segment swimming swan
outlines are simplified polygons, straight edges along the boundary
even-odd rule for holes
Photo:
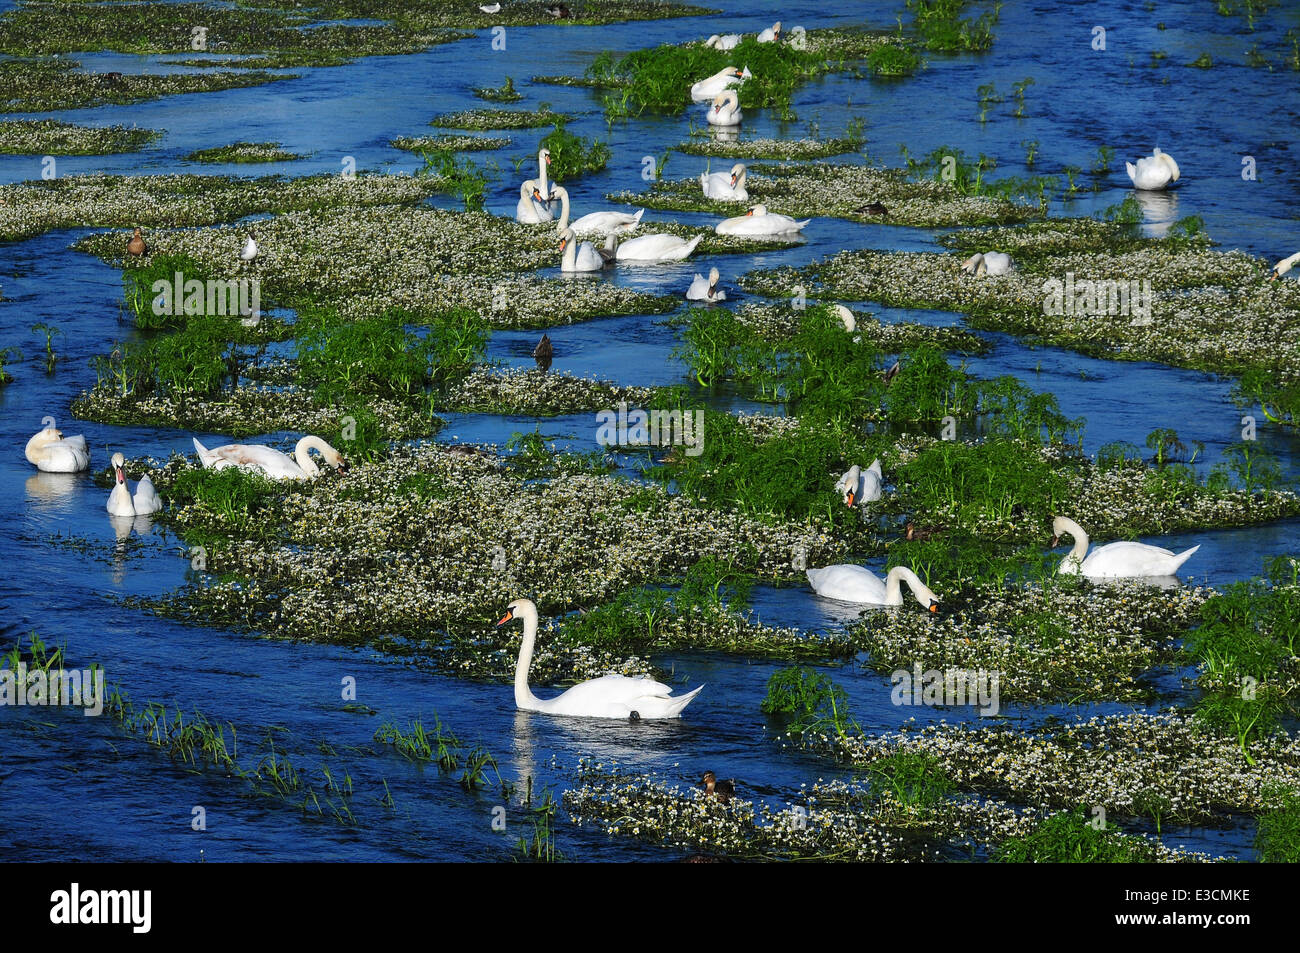
[[[701,173],[700,179],[703,193],[706,198],[731,201],[748,201],[749,197],[746,186],[747,172],[744,163],[736,163],[729,172]]]
[[[750,237],[761,236],[795,234],[808,225],[811,219],[800,222],[788,216],[768,212],[763,204],[753,206],[745,215],[722,220],[715,228],[716,233]]]
[[[882,480],[881,461],[877,457],[869,467],[864,470],[855,464],[850,470],[841,476],[834,488],[843,495],[845,505],[849,507],[879,500],[882,494]]]
[[[515,618],[522,619],[524,626],[514,685],[516,707],[521,710],[568,716],[625,719],[636,716],[642,719],[664,719],[677,717],[702,689],[703,685],[682,696],[673,696],[671,687],[646,677],[636,678],[613,674],[579,683],[555,698],[545,700],[536,697],[529,687],[528,676],[536,640],[538,621],[537,607],[530,599],[517,599],[508,604],[506,615],[496,624],[501,627]]]
[[[809,569],[806,573],[812,588],[821,596],[847,602],[894,606],[902,606],[901,583],[906,581],[917,601],[931,613],[937,613],[939,602],[937,595],[925,585],[913,571],[905,567],[897,566],[890,570],[884,580],[859,565],[840,564],[818,569]]]
[[[1089,536],[1074,520],[1057,516],[1053,522],[1054,537],[1051,544],[1054,548],[1061,536],[1068,535],[1074,539],[1074,546],[1062,562],[1058,571],[1062,574],[1081,575],[1096,578],[1120,578],[1140,576],[1173,576],[1186,561],[1199,549],[1198,545],[1178,554],[1166,549],[1134,541],[1120,541],[1101,546],[1088,553]]]
[[[541,224],[552,220],[552,213],[536,180],[527,180],[520,185],[520,196],[517,206],[515,220],[523,224]]]
[[[232,466],[251,471],[259,471],[273,479],[309,479],[317,476],[322,472],[308,451],[316,449],[329,465],[340,471],[346,470],[347,466],[343,456],[320,437],[308,435],[301,438],[297,443],[292,457],[266,446],[235,444],[218,447],[210,450],[193,438],[193,443],[204,468],[219,470]]]
[[[559,234],[570,228],[575,234],[629,232],[636,228],[644,214],[644,208],[634,213],[626,213],[614,211],[592,212],[569,224],[570,206],[569,192],[563,186],[553,186],[550,195],[552,202],[558,197],[561,203],[561,215],[556,227]]]
[[[591,242],[579,242],[571,228],[566,228],[562,234],[559,247],[562,253],[561,270],[565,272],[588,272],[601,270],[606,264],[606,260]]]
[[[686,294],[687,300],[708,302],[712,303],[726,300],[726,293],[718,287],[720,277],[719,270],[715,267],[710,269],[707,280],[703,275],[696,274]]]
[[[1135,188],[1143,190],[1158,190],[1166,188],[1170,182],[1179,180],[1180,170],[1173,158],[1156,147],[1151,156],[1138,159],[1136,164],[1126,161],[1126,170]]]
[[[703,237],[702,233],[688,240],[666,233],[656,233],[634,238],[624,242],[617,247],[616,258],[620,261],[640,261],[647,262],[680,260],[688,258]]]
[[[115,484],[106,506],[109,515],[131,517],[148,515],[162,509],[162,504],[148,475],[143,476],[138,484],[133,498],[127,484],[124,466],[126,461],[120,452],[114,454],[111,459],[115,477]]]
[[[30,438],[25,447],[25,457],[41,471],[56,473],[73,473],[88,470],[91,464],[85,436],[80,435],[64,438],[61,431],[49,425]]]

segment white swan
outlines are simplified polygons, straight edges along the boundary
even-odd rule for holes
[[[738,126],[743,120],[743,113],[740,108],[738,93],[733,89],[725,90],[714,97],[710,106],[706,113],[706,120],[710,125],[719,126]]]
[[[852,311],[842,304],[835,304],[833,308],[836,314],[840,319],[843,324],[846,331],[852,333],[856,331],[856,318]]]
[[[666,233],[656,233],[627,240],[617,247],[616,258],[620,261],[641,261],[645,262],[683,260],[689,256],[704,236],[700,234],[688,240]]]
[[[134,497],[130,494],[125,473],[125,460],[121,452],[113,454],[111,461],[115,476],[115,484],[106,505],[109,515],[125,517],[146,516],[163,508],[149,475],[144,475],[138,483]]]
[[[583,272],[598,271],[605,267],[606,261],[597,248],[590,242],[579,242],[571,228],[566,228],[562,234],[559,247],[562,253],[561,270],[565,272]]]
[[[322,472],[308,452],[313,449],[317,450],[329,465],[340,471],[346,470],[347,466],[342,455],[321,438],[309,435],[301,438],[297,443],[292,457],[274,449],[261,445],[232,444],[210,449],[204,447],[196,438],[193,443],[204,468],[219,470],[231,467],[260,472],[273,479],[289,479],[296,480],[314,478]]]
[[[715,228],[716,233],[743,236],[758,236],[785,235],[797,233],[809,224],[811,219],[800,222],[788,216],[768,212],[763,204],[753,206],[745,215],[722,220]]]
[[[781,22],[777,21],[772,27],[765,29],[758,34],[756,39],[758,43],[766,43],[779,42],[781,33]]]
[[[843,495],[845,505],[850,507],[864,503],[878,501],[882,496],[882,478],[881,461],[877,457],[869,467],[864,470],[857,465],[852,466],[849,471],[842,475],[835,485],[835,489]]]
[[[849,564],[838,564],[819,569],[809,569],[806,573],[812,587],[819,595],[840,601],[891,606],[902,606],[901,582],[907,582],[916,600],[931,613],[937,612],[940,603],[937,595],[924,584],[911,569],[900,566],[890,569],[884,581],[863,567]]]
[[[46,427],[29,439],[25,448],[26,459],[42,471],[56,473],[74,473],[90,469],[90,460],[88,447],[84,436],[80,435],[64,438],[62,432],[51,425]]]
[[[982,253],[977,253],[963,262],[961,266],[964,272],[978,276],[1000,276],[1008,273],[1013,265],[1009,254],[993,251]]]
[[[517,599],[508,604],[506,615],[497,623],[499,627],[516,618],[522,619],[524,626],[523,637],[515,675],[515,702],[518,709],[567,716],[625,719],[633,717],[644,719],[676,718],[702,689],[703,685],[682,696],[673,696],[671,687],[646,677],[636,678],[613,674],[579,683],[555,698],[545,700],[536,697],[529,688],[528,677],[537,634],[538,616],[536,605],[529,599]]]
[[[1054,535],[1051,546],[1055,547],[1061,535],[1070,535],[1074,540],[1073,547],[1062,562],[1058,571],[1062,574],[1082,575],[1095,578],[1122,578],[1140,576],[1173,576],[1188,559],[1199,549],[1198,545],[1178,554],[1166,549],[1134,541],[1120,541],[1101,546],[1088,553],[1089,536],[1074,520],[1057,516],[1053,522]]]
[[[1126,170],[1135,188],[1143,190],[1158,190],[1166,188],[1170,182],[1179,180],[1180,173],[1179,168],[1173,158],[1156,147],[1151,156],[1138,159],[1137,163],[1126,162]]]
[[[720,276],[718,268],[712,267],[707,278],[697,273],[686,293],[686,300],[701,301],[711,303],[726,300],[726,293],[718,287]]]
[[[747,67],[742,70],[732,67],[727,67],[712,76],[697,82],[691,87],[690,94],[694,102],[707,102],[726,89],[733,85],[739,85],[752,76]]]
[[[736,163],[729,172],[701,173],[700,178],[703,193],[706,198],[731,201],[748,201],[749,197],[746,186],[747,170],[743,163]]]
[[[608,211],[588,213],[569,224],[570,202],[568,190],[561,186],[553,186],[550,195],[552,202],[558,197],[561,203],[561,212],[556,231],[561,234],[567,229],[571,229],[576,234],[600,233],[604,234],[633,231],[639,224],[645,210],[641,209],[634,213]]]
[[[517,222],[525,224],[542,224],[552,220],[553,214],[536,180],[525,180],[520,187],[520,196],[517,206],[515,218]]]
[[[736,47],[742,41],[742,35],[737,33],[732,33],[728,34],[712,34],[704,43],[705,46],[724,51],[730,50]]]
[[[1290,271],[1295,266],[1300,263],[1300,252],[1290,256],[1277,262],[1272,270],[1270,280],[1277,280]]]
[[[246,262],[254,260],[257,256],[259,252],[259,248],[254,236],[251,232],[247,237],[241,249],[240,255],[240,259]]]

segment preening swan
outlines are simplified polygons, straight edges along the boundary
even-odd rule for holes
[[[246,262],[254,260],[258,256],[259,248],[254,235],[250,232],[243,245],[240,254],[241,260]]]
[[[347,466],[343,456],[320,437],[308,435],[301,438],[297,443],[292,457],[266,446],[235,444],[218,447],[210,450],[194,438],[193,443],[204,468],[219,470],[232,467],[261,472],[272,479],[307,479],[317,477],[322,472],[310,455],[310,450],[317,450],[329,465],[340,471],[346,470]]]
[[[644,214],[644,208],[634,213],[627,213],[614,211],[592,212],[569,224],[570,206],[569,192],[563,186],[553,186],[550,195],[551,200],[559,199],[561,203],[561,214],[557,226],[557,232],[561,234],[567,229],[571,229],[576,234],[630,232],[636,228]]]
[[[781,33],[781,22],[778,21],[770,28],[765,29],[758,34],[756,39],[758,43],[766,43],[779,42]]]
[[[1068,535],[1074,539],[1073,548],[1062,562],[1058,571],[1062,574],[1080,574],[1094,578],[1121,578],[1141,576],[1173,576],[1188,559],[1199,549],[1198,545],[1178,554],[1166,549],[1138,542],[1122,541],[1099,546],[1088,554],[1089,536],[1074,520],[1057,516],[1053,522],[1054,537],[1050,545],[1054,548],[1061,536]]]
[[[616,251],[616,259],[620,261],[640,261],[647,262],[681,260],[687,258],[703,238],[702,233],[688,240],[666,233],[656,233],[631,239],[620,244]]]
[[[518,222],[525,224],[538,224],[549,222],[553,216],[544,196],[535,180],[527,180],[520,185],[520,194],[515,217]]]
[[[741,236],[759,236],[795,234],[808,225],[811,219],[800,222],[788,216],[768,212],[764,205],[754,205],[745,215],[722,220],[715,228],[716,234],[727,234]]]
[[[1144,190],[1158,190],[1166,188],[1170,182],[1179,180],[1180,173],[1179,168],[1173,158],[1156,147],[1151,156],[1138,159],[1137,163],[1126,162],[1126,171],[1136,189]]]
[[[742,41],[742,35],[737,33],[732,33],[728,34],[712,34],[704,43],[705,46],[724,51],[730,50],[736,47]]]
[[[41,471],[56,473],[74,473],[89,469],[90,461],[87,443],[84,436],[80,435],[64,438],[61,431],[49,425],[30,438],[26,445],[25,452],[26,458]]]
[[[979,276],[998,276],[1006,274],[1011,270],[1012,262],[1010,256],[1005,253],[992,251],[973,255],[962,263],[962,271]]]
[[[624,719],[635,717],[642,719],[662,719],[678,717],[682,711],[702,689],[702,685],[682,696],[673,696],[671,687],[648,678],[636,678],[613,674],[579,683],[555,698],[547,700],[536,698],[528,685],[528,675],[536,640],[538,621],[537,607],[530,599],[517,599],[508,604],[506,615],[496,624],[501,626],[517,618],[523,621],[523,639],[516,669],[514,689],[516,706],[522,710],[569,716]]]
[[[715,96],[706,114],[706,120],[710,125],[719,126],[738,126],[743,120],[743,114],[740,108],[738,93],[733,88],[722,92]]]
[[[881,462],[877,457],[869,467],[864,470],[856,465],[840,477],[835,486],[836,490],[842,494],[846,506],[851,507],[867,502],[873,502],[879,500],[882,494],[882,477]]]
[[[747,67],[742,70],[732,67],[727,67],[714,75],[695,83],[691,88],[690,95],[694,102],[707,102],[726,89],[734,85],[738,85],[752,76]]]
[[[111,461],[114,470],[115,484],[106,506],[109,515],[131,517],[148,515],[162,509],[162,503],[155,490],[150,477],[146,474],[139,482],[133,498],[127,484],[125,469],[125,460],[121,452],[113,454]]]
[[[719,270],[715,267],[710,269],[707,280],[703,275],[696,274],[686,294],[687,300],[700,301],[711,303],[726,300],[726,293],[718,287],[720,277]]]
[[[1300,251],[1276,263],[1272,270],[1270,280],[1277,280],[1290,271],[1295,266],[1300,263]]]
[[[863,567],[849,564],[838,564],[819,569],[809,569],[806,573],[812,587],[821,596],[847,602],[894,606],[902,606],[901,582],[906,582],[917,601],[931,613],[937,612],[940,603],[937,595],[924,584],[911,569],[900,566],[890,569],[884,581]]]
[[[562,233],[559,247],[562,253],[561,269],[565,272],[587,272],[600,270],[606,265],[606,260],[592,243],[578,241],[572,229],[568,228]]]
[[[744,163],[736,163],[729,172],[701,173],[700,177],[703,193],[706,198],[731,201],[748,201],[749,197],[746,186],[747,171]]]

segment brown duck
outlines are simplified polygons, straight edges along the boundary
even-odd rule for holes
[[[532,352],[534,358],[538,367],[544,372],[548,371],[553,359],[554,352],[552,343],[548,335],[544,334]]]
[[[869,214],[881,217],[889,217],[889,212],[886,206],[879,202],[874,202],[857,207],[855,211],[861,214]]]
[[[709,770],[704,773],[700,785],[704,788],[706,797],[712,796],[717,798],[722,803],[727,803],[735,793],[735,783],[734,779],[719,781],[713,771]]]
[[[133,232],[132,236],[127,243],[127,253],[133,256],[141,256],[146,255],[148,251],[148,247],[143,238],[140,227],[136,227]]]

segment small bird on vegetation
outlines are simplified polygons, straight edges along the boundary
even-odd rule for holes
[[[909,541],[920,541],[940,535],[944,527],[937,525],[924,526],[918,527],[914,523],[909,521],[905,527],[905,539]]]
[[[132,237],[128,240],[127,247],[128,254],[138,257],[146,255],[148,251],[148,247],[142,236],[141,229],[137,226],[133,232]]]

